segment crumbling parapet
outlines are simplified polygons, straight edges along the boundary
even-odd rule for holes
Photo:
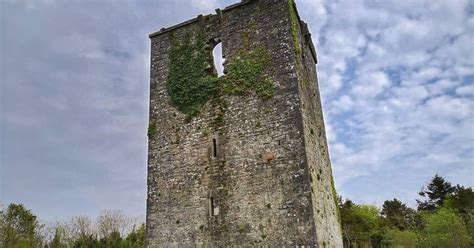
[[[147,239],[149,247],[225,247],[230,246],[303,247],[343,247],[333,191],[331,165],[329,159],[315,66],[317,58],[307,25],[301,21],[292,0],[251,0],[234,4],[211,15],[201,15],[193,19],[151,34],[150,128],[149,137],[147,222]],[[227,74],[219,78],[215,73],[211,54],[213,47],[221,41]]]

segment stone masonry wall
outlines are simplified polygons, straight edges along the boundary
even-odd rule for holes
[[[298,77],[299,94],[302,110],[305,143],[307,162],[309,168],[313,210],[319,247],[342,247],[342,234],[339,220],[340,218],[336,203],[336,195],[327,143],[319,86],[315,64],[317,63],[317,57],[312,43],[311,38],[307,25],[301,21],[298,29],[299,39],[302,49],[301,55],[297,57],[297,64],[296,68]]]
[[[289,247],[342,247],[340,234],[331,187],[332,176],[327,148],[313,56],[312,44],[305,43],[303,28],[299,28],[299,37],[302,42],[302,55],[296,56],[291,30],[288,2],[284,0],[257,0],[243,2],[218,11],[215,15],[202,16],[151,35],[150,129],[149,136],[147,220],[147,239],[149,247],[217,247],[240,246]],[[248,39],[251,48],[263,44],[271,58],[269,77],[277,88],[274,94],[269,100],[264,100],[251,93],[241,96],[225,96],[226,109],[222,112],[216,104],[210,101],[203,107],[198,115],[190,118],[171,105],[166,85],[170,64],[171,39],[183,37],[190,32],[194,38],[198,33],[205,33],[211,53],[214,40],[222,40],[223,53],[227,61],[231,61]]]

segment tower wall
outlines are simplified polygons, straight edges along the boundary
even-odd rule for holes
[[[296,246],[315,247],[320,246],[339,247],[341,238],[331,186],[332,177],[327,148],[315,69],[315,52],[304,26],[298,19],[296,25],[290,14],[292,10],[292,1],[270,0],[258,0],[239,3],[217,11],[215,15],[202,16],[150,35],[151,41],[150,123],[149,134],[147,222],[147,239],[149,247],[218,247],[254,245],[273,247]],[[270,97],[264,99],[256,93],[261,82],[253,82],[252,90],[239,94],[226,94],[208,101],[192,116],[185,114],[172,105],[167,85],[171,68],[173,46],[188,37],[195,42],[201,34],[207,42],[207,50],[210,54],[215,41],[222,41],[224,55],[226,59],[226,69],[235,60],[240,59],[242,50],[255,50],[263,46],[270,59],[264,73],[274,86],[274,91]],[[298,51],[295,41],[300,43]]]

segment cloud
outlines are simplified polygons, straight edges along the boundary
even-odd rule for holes
[[[198,9],[203,10],[207,10],[215,8],[217,4],[217,1],[215,0],[191,0],[192,4],[198,8]]]
[[[413,205],[418,188],[436,173],[445,175],[455,183],[474,185],[473,177],[465,177],[466,171],[473,173],[472,165],[474,148],[473,117],[472,80],[474,76],[473,51],[470,44],[474,37],[474,19],[468,8],[469,1],[383,1],[321,1],[304,2],[300,5],[313,7],[300,9],[301,15],[316,27],[311,27],[317,38],[319,80],[326,116],[330,129],[329,142],[335,177],[339,192],[345,196],[363,202],[381,204],[384,199],[399,198]],[[312,16],[315,7],[322,8],[323,18]],[[381,185],[384,190],[372,191],[370,185]]]
[[[456,94],[463,96],[473,96],[474,94],[474,85],[470,84],[472,85],[468,85],[460,87],[456,89]]]
[[[158,1],[20,1],[0,1],[2,100],[0,122],[2,140],[0,198],[2,202],[18,201],[30,206],[41,216],[52,219],[75,214],[97,215],[102,208],[122,208],[129,215],[142,215],[145,209],[146,187],[146,139],[149,57],[149,33],[239,1],[162,0]],[[396,197],[413,205],[417,190],[435,173],[440,173],[454,183],[473,185],[474,126],[473,86],[474,72],[472,41],[474,37],[474,16],[467,0],[372,1],[362,0],[345,1],[297,0],[299,12],[311,29],[318,52],[318,70],[330,149],[338,192],[359,202],[376,203]]]

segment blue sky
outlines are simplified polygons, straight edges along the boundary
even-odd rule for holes
[[[103,209],[121,209],[128,215],[144,216],[146,192],[146,140],[149,70],[149,33],[238,1],[200,0],[114,1],[4,0],[0,2],[0,98],[0,201],[4,204],[21,201],[44,219],[53,220],[75,215],[96,216]],[[309,24],[318,53],[318,70],[331,156],[338,193],[359,203],[380,204],[386,199],[399,198],[414,207],[418,189],[437,172],[452,182],[470,186],[474,185],[474,30],[474,4],[466,0],[421,0],[399,1],[354,0],[348,1],[296,0],[301,16]]]

